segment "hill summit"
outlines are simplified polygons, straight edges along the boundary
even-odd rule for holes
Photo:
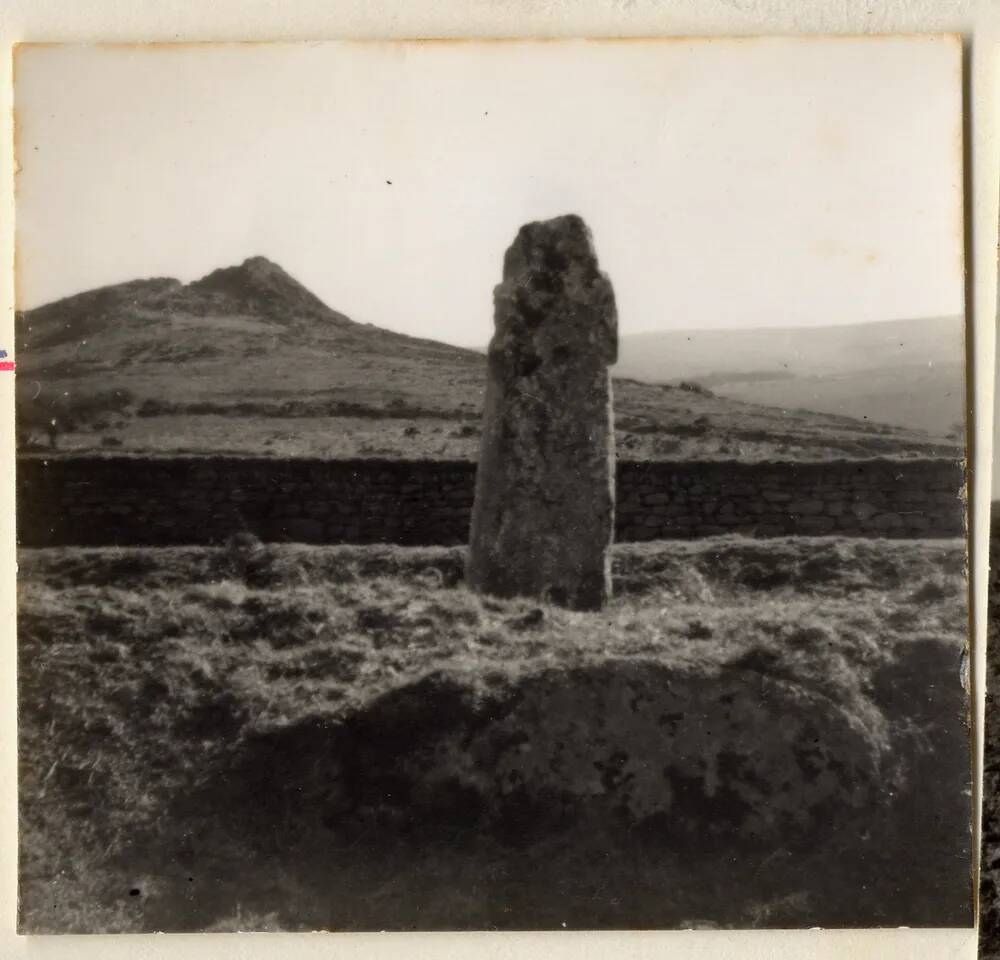
[[[301,319],[317,319],[344,327],[353,326],[352,321],[328,307],[315,295],[276,264],[261,255],[246,259],[241,265],[218,269],[187,285],[174,278],[157,278],[134,280],[81,293],[20,314],[16,326],[17,350],[30,352],[70,342],[78,343],[86,337],[109,332],[116,324],[136,329],[148,315],[207,317],[217,314],[263,316],[280,323]]]
[[[255,256],[186,284],[170,277],[134,280],[81,293],[16,316],[18,449],[56,455],[62,452],[272,456],[477,458],[486,369],[483,353],[358,322],[330,307],[284,269],[263,256]],[[770,407],[719,397],[702,385],[686,381],[660,385],[619,378],[613,383],[618,454],[629,459],[821,459],[884,456],[961,456],[955,440],[846,417]],[[433,316],[433,303],[414,307]]]
[[[190,293],[218,297],[250,310],[265,313],[274,313],[279,318],[290,311],[298,316],[314,315],[329,321],[344,323],[351,322],[325,305],[321,300],[277,265],[263,256],[247,258],[241,265],[217,269],[186,287]]]

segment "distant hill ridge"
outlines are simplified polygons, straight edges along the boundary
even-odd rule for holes
[[[960,315],[814,327],[760,327],[749,329],[664,331],[622,337],[618,373],[653,382],[671,382],[681,379],[694,380],[730,398],[793,409],[802,408],[941,433],[957,433],[964,420],[965,392],[964,363],[965,356],[964,321]]]
[[[135,280],[78,294],[19,314],[16,319],[18,436],[21,448],[47,451],[112,450],[116,452],[326,456],[476,457],[485,378],[485,355],[476,351],[358,323],[331,308],[279,266],[260,256],[185,284],[170,278]],[[955,440],[849,418],[763,406],[720,397],[698,385],[652,385],[625,376],[615,381],[616,431],[620,454],[640,459],[820,459],[839,457],[953,455]]]
[[[789,327],[774,325],[740,328],[667,330],[632,334],[622,338],[622,366],[660,376],[677,373],[718,375],[727,371],[781,370],[793,365],[800,373],[834,373],[858,365],[876,367],[888,364],[954,363],[964,360],[964,318],[956,315],[829,325]]]

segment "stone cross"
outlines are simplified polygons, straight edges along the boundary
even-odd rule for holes
[[[579,216],[569,215],[523,226],[505,256],[502,282],[494,289],[495,332],[490,345],[481,449],[477,472],[467,579],[471,589],[499,596],[531,596],[576,609],[599,610],[610,596],[610,547],[614,524],[614,431],[609,366],[617,359],[617,314],[612,284],[599,269],[589,229]]]

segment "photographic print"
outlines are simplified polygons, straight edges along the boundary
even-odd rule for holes
[[[804,39],[23,46],[15,52],[17,266],[16,381],[18,576],[19,923],[22,933],[946,927],[972,926],[962,185],[961,42],[950,37]]]

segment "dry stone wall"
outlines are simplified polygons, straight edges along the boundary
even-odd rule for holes
[[[334,543],[467,544],[477,466],[466,461],[328,461],[303,459],[80,457],[20,457],[17,466],[18,541],[22,546],[211,544],[245,530],[265,540]],[[617,472],[616,538],[620,541],[701,537],[730,532],[762,537],[786,535],[844,535],[901,538],[962,536],[965,520],[963,464],[944,460],[870,460],[821,463],[669,462],[619,462]]]

